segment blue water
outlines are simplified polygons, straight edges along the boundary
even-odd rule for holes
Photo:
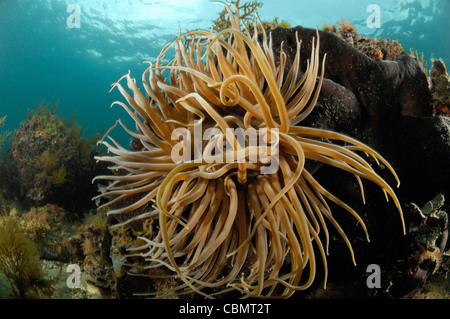
[[[182,31],[200,28],[208,29],[223,7],[208,0],[132,0],[125,1],[60,0],[0,0],[0,116],[7,115],[6,129],[12,131],[26,118],[27,109],[36,107],[40,101],[59,102],[59,110],[66,118],[75,113],[80,124],[87,129],[88,134],[107,129],[120,117],[126,120],[127,114],[117,106],[110,109],[111,102],[121,98],[117,90],[108,93],[111,84],[130,69],[132,76],[140,80],[142,71],[147,67],[142,61],[147,60],[154,61],[163,45],[174,38],[178,32],[178,22]],[[344,18],[349,18],[360,34],[376,37],[398,39],[406,50],[410,48],[424,53],[427,59],[441,58],[449,64],[450,58],[450,0],[343,0],[263,0],[263,7],[258,11],[261,19],[271,21],[276,16],[291,23],[292,26],[317,27],[322,28],[324,22],[334,24]],[[380,27],[367,24],[367,18],[373,13],[367,8],[372,2],[380,8]],[[72,24],[76,22],[71,4],[76,4],[80,10],[79,28]]]

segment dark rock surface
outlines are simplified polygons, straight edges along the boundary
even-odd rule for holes
[[[372,147],[388,160],[399,175],[401,186],[396,191],[402,205],[407,227],[406,236],[402,234],[398,213],[392,202],[386,203],[384,196],[377,186],[364,183],[367,205],[361,203],[359,188],[354,178],[333,168],[324,166],[315,173],[316,178],[328,189],[353,207],[365,219],[372,242],[367,243],[360,225],[356,225],[351,216],[335,207],[335,213],[352,243],[356,258],[357,266],[353,267],[347,247],[342,241],[331,241],[328,260],[330,291],[322,293],[320,279],[314,297],[333,297],[336,293],[340,297],[390,297],[399,298],[405,296],[422,284],[429,273],[419,278],[412,275],[417,272],[420,255],[429,248],[420,250],[410,229],[415,227],[415,218],[411,218],[411,202],[421,206],[440,194],[450,199],[450,119],[444,116],[434,116],[430,90],[426,76],[419,62],[404,51],[395,61],[375,60],[360,52],[330,32],[319,31],[320,39],[320,61],[326,53],[325,78],[316,107],[309,117],[301,124],[335,131],[357,138]],[[278,28],[272,31],[273,44],[276,52],[282,43],[287,57],[286,69],[290,68],[294,57],[296,45],[296,34],[302,42],[301,53],[301,71],[305,70],[312,46],[312,40],[316,35],[316,30],[298,27],[290,29]],[[369,289],[366,284],[367,266],[374,263],[380,266],[382,277],[381,289]],[[380,167],[380,173],[395,189],[395,181]],[[307,292],[297,294],[301,297],[312,295]],[[442,210],[448,212],[448,204],[444,204]],[[441,243],[442,252],[448,245]]]

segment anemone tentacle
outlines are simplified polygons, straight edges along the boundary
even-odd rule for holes
[[[271,40],[258,20],[254,21],[254,32],[240,30],[239,10],[226,5],[233,27],[219,33],[198,30],[182,34],[163,48],[156,62],[149,65],[142,75],[145,97],[129,73],[120,78],[113,86],[121,92],[127,103],[117,101],[135,122],[137,131],[133,132],[118,121],[132,137],[140,141],[141,150],[127,150],[116,142],[101,141],[113,155],[96,158],[113,164],[112,170],[124,173],[96,177],[112,183],[95,199],[106,198],[112,208],[109,214],[125,214],[146,206],[151,208],[122,222],[119,227],[138,220],[152,219],[158,223],[157,229],[148,237],[140,237],[141,245],[128,248],[129,258],[139,256],[147,260],[144,267],[130,267],[130,274],[159,278],[152,270],[164,267],[167,276],[178,280],[178,284],[165,292],[164,298],[194,292],[209,298],[233,290],[242,292],[244,297],[262,297],[266,296],[289,297],[296,291],[307,289],[314,281],[316,270],[316,249],[320,253],[326,276],[329,239],[327,224],[331,224],[343,238],[355,264],[355,257],[351,243],[333,215],[328,202],[333,202],[347,210],[359,223],[369,239],[363,220],[352,208],[325,189],[306,169],[305,161],[313,160],[345,170],[359,181],[363,198],[362,179],[376,183],[393,200],[399,211],[404,228],[401,206],[393,190],[359,153],[365,153],[384,165],[398,178],[391,166],[374,150],[360,142],[338,133],[301,126],[301,122],[313,111],[321,88],[326,60],[319,61],[319,32],[313,42],[311,54],[304,75],[300,74],[300,40],[290,72],[284,74],[285,56],[282,46],[277,66]],[[172,152],[178,141],[171,138],[176,129],[187,130],[192,138],[200,126],[202,139],[209,129],[215,129],[213,137],[199,141],[202,151],[197,157],[175,163]],[[247,145],[251,135],[244,137],[244,144],[230,133],[230,129],[248,131],[252,127],[266,143]],[[171,47],[175,47],[175,56],[166,65],[162,62]],[[195,141],[191,138],[183,152],[196,149]],[[279,169],[267,173],[261,173],[273,164]],[[305,267],[309,267],[308,278],[303,277]],[[148,292],[146,296],[157,297],[158,293]]]

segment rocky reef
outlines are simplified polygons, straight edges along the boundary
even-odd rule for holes
[[[442,114],[449,116],[450,114],[450,85],[449,78],[446,67],[443,61],[439,60],[433,60],[433,65],[431,71],[430,78],[432,101],[433,109],[436,115]]]
[[[385,202],[384,195],[372,190],[370,185],[365,189],[367,205],[357,204],[357,210],[365,212],[372,241],[368,244],[364,242],[361,233],[357,249],[360,254],[356,271],[351,266],[344,269],[338,265],[339,255],[329,258],[334,264],[330,281],[339,287],[338,291],[350,286],[353,292],[346,296],[376,296],[361,279],[367,277],[366,266],[372,263],[380,265],[384,278],[381,289],[377,289],[377,297],[411,297],[430,275],[439,271],[441,265],[445,265],[448,233],[447,213],[449,207],[443,198],[450,198],[450,167],[448,163],[450,156],[450,122],[445,107],[449,97],[447,73],[442,61],[434,61],[433,70],[429,79],[420,61],[406,52],[397,53],[393,61],[379,58],[356,44],[364,42],[348,26],[344,37],[339,29],[320,31],[320,46],[321,58],[326,54],[325,78],[316,108],[303,124],[332,130],[356,137],[376,149],[391,163],[398,173],[401,183],[396,192],[406,209],[405,219],[410,223],[405,237],[401,234],[398,222],[392,219],[393,205]],[[330,190],[353,205],[358,202],[358,184],[331,167],[319,167],[315,176]],[[292,29],[278,28],[272,31],[274,47],[279,48],[282,41],[289,49],[284,49],[288,62],[292,60],[297,34],[302,43],[301,56],[308,55],[316,30],[297,27]],[[424,217],[428,222],[417,219],[417,208],[432,201],[437,195],[440,201],[439,208],[439,227],[435,227],[431,217]],[[418,249],[417,228],[424,232],[432,233],[439,248]],[[425,259],[431,263],[421,277],[417,275]],[[374,49],[374,43],[382,44],[383,40],[365,41]],[[331,288],[326,295],[331,297],[336,290]],[[395,273],[401,273],[406,276],[393,278]],[[396,49],[402,46],[388,40]],[[339,251],[341,243],[330,249]],[[306,70],[306,61],[303,60],[302,70]],[[352,226],[347,226],[346,231],[352,233]],[[346,187],[342,188],[342,180],[346,180]]]
[[[376,185],[364,184],[366,203],[361,202],[359,186],[353,176],[331,167],[311,162],[315,178],[325,187],[360,213],[368,228],[371,242],[367,242],[361,228],[336,205],[330,204],[354,247],[357,265],[350,264],[346,246],[336,231],[331,231],[328,264],[329,271],[327,289],[318,281],[308,291],[295,293],[294,298],[448,298],[448,274],[449,269],[448,219],[450,192],[450,123],[448,107],[450,98],[448,76],[444,61],[435,60],[429,75],[420,60],[405,52],[398,41],[366,38],[358,34],[348,21],[343,20],[335,26],[326,26],[320,32],[320,61],[326,53],[325,74],[317,105],[302,125],[330,130],[348,135],[363,141],[383,155],[397,171],[401,182],[396,192],[402,204],[408,231],[403,235],[394,204],[385,200],[385,196]],[[29,203],[24,211],[18,212],[0,195],[0,226],[11,228],[27,237],[13,236],[0,238],[0,256],[7,256],[1,249],[12,240],[19,242],[28,255],[25,265],[45,289],[41,291],[31,284],[24,288],[14,288],[13,297],[59,297],[55,281],[44,281],[40,267],[48,271],[60,269],[57,275],[64,286],[67,275],[61,277],[69,263],[79,264],[85,277],[83,293],[65,292],[64,298],[108,297],[133,298],[138,292],[163,291],[174,284],[170,279],[164,279],[165,272],[157,273],[162,279],[154,280],[131,276],[123,265],[128,246],[143,244],[139,237],[152,232],[157,226],[150,219],[142,223],[110,228],[124,217],[106,219],[104,210],[83,214],[83,207],[91,207],[90,199],[96,191],[91,184],[91,178],[105,168],[94,165],[93,156],[98,151],[93,146],[93,140],[84,141],[81,137],[82,129],[73,122],[62,120],[48,104],[41,104],[36,111],[32,111],[11,138],[9,150],[12,166],[0,171],[11,180],[10,190],[16,185],[17,195]],[[301,54],[301,71],[305,72],[316,30],[299,27],[292,28],[276,27],[277,23],[272,23],[269,28],[277,59],[282,42],[286,60],[286,71],[291,67],[296,48],[297,38],[302,41]],[[375,288],[367,287],[368,265],[378,265],[381,271],[380,286]],[[384,167],[380,167],[377,172],[393,184]],[[131,149],[138,149],[143,146],[136,139],[131,142]],[[74,211],[78,211],[78,218],[71,217]],[[139,266],[139,257],[135,257],[134,264]],[[136,198],[130,197],[125,200],[132,202]],[[130,212],[127,218],[139,212]]]
[[[0,216],[0,288],[7,286],[10,290],[9,297],[14,298],[40,298],[52,296],[53,290],[53,286],[54,280],[46,278],[45,274],[40,264],[39,255],[37,251],[36,244],[21,232],[20,226],[15,218],[10,216]]]
[[[363,232],[348,218],[333,206],[342,223],[342,227],[351,237],[357,239],[353,243],[357,257],[357,267],[342,261],[342,256],[348,254],[344,243],[336,233],[330,245],[328,260],[329,273],[327,291],[321,289],[322,282],[315,284],[310,291],[297,293],[293,298],[331,298],[336,297],[413,298],[432,276],[447,271],[448,206],[443,198],[450,198],[449,176],[450,140],[450,119],[445,116],[436,116],[433,108],[431,83],[420,61],[406,52],[397,41],[363,39],[350,32],[351,42],[335,32],[320,31],[320,61],[326,53],[325,76],[317,104],[314,110],[302,125],[331,130],[358,138],[381,153],[393,165],[400,177],[401,185],[396,191],[402,204],[408,226],[406,234],[402,233],[393,203],[387,202],[384,195],[375,185],[364,185],[366,205],[360,199],[359,186],[353,177],[332,167],[308,163],[315,167],[315,178],[330,191],[362,213],[371,237],[371,243],[366,242]],[[276,58],[280,56],[279,48],[283,42],[283,51],[286,55],[286,70],[290,69],[296,49],[297,38],[302,41],[301,56],[309,56],[316,30],[301,27],[289,28],[278,27],[270,31]],[[125,230],[121,228],[112,233],[106,232],[104,251],[108,257],[113,250],[117,258],[126,253],[121,244],[127,237],[128,245],[146,230],[141,224],[135,228],[131,222]],[[127,298],[137,292],[162,289],[171,283],[166,282],[141,280],[123,273],[117,284],[118,295]],[[381,268],[381,283],[378,289],[369,288],[366,282],[368,276],[367,267],[373,263]],[[418,234],[431,236],[433,245],[421,243]],[[373,56],[373,50],[367,50],[367,44],[372,48],[379,47],[382,55]],[[308,60],[302,59],[301,70],[305,72]],[[382,166],[378,173],[390,180]],[[423,209],[430,203],[435,203],[432,210]],[[135,147],[139,148],[139,142],[134,142]],[[114,220],[110,219],[108,224],[114,224]]]
[[[322,31],[331,32],[362,53],[375,60],[388,60],[395,61],[396,59],[404,50],[401,44],[397,40],[385,39],[375,39],[358,34],[356,29],[349,21],[343,19],[335,25],[330,25],[324,24]]]
[[[92,178],[102,170],[102,166],[95,165],[93,157],[100,152],[95,143],[99,137],[83,138],[83,128],[73,119],[65,120],[57,111],[57,103],[50,108],[50,104],[42,102],[36,109],[28,111],[27,119],[22,122],[11,137],[9,142],[8,154],[11,165],[9,172],[9,191],[16,190],[18,196],[22,201],[30,206],[38,206],[53,203],[63,207],[68,210],[79,212],[84,208],[88,210],[94,207],[90,199],[96,191],[96,186],[91,183]],[[4,183],[8,182],[6,178]]]
[[[91,182],[93,177],[105,170],[104,166],[96,164],[93,156],[101,152],[100,148],[96,146],[97,134],[87,138],[83,136],[84,131],[74,117],[66,120],[57,111],[57,106],[42,102],[37,108],[28,111],[28,116],[15,131],[12,135],[8,131],[0,132],[0,143],[10,135],[9,146],[0,156],[0,226],[1,230],[0,243],[0,298],[81,298],[100,296],[99,287],[107,267],[98,251],[102,241],[106,218],[104,211],[95,212],[95,204],[91,199],[97,191],[96,185]],[[69,275],[66,270],[70,264],[77,264],[82,270],[82,289],[69,289],[66,282]],[[0,121],[0,128],[6,118],[2,117]],[[12,245],[16,252],[7,248]]]
[[[101,249],[106,220],[104,211],[92,211],[82,216],[73,214],[53,204],[49,204],[39,207],[32,207],[28,210],[24,210],[13,202],[8,202],[0,196],[0,299],[7,298],[41,298],[74,299],[116,297],[114,271],[102,257]],[[74,265],[80,268],[80,287],[68,287],[69,267]]]

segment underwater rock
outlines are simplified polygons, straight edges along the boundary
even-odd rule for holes
[[[340,132],[362,140],[385,156],[396,170],[402,185],[396,192],[402,203],[418,202],[423,204],[441,192],[448,199],[450,195],[450,167],[448,163],[450,156],[450,118],[443,116],[433,116],[432,95],[429,86],[427,77],[419,61],[405,52],[401,53],[395,61],[375,60],[362,53],[344,40],[338,37],[333,33],[320,31],[320,60],[326,52],[325,77],[316,107],[311,114],[302,124]],[[415,251],[411,243],[415,240],[410,236],[398,236],[398,223],[392,219],[392,209],[371,185],[365,185],[366,199],[367,204],[363,205],[357,198],[359,194],[359,187],[351,177],[341,175],[337,170],[327,167],[320,167],[315,176],[325,187],[359,211],[365,211],[367,224],[372,240],[370,244],[365,243],[361,235],[354,231],[354,227],[344,225],[345,232],[360,238],[354,244],[358,253],[358,264],[364,265],[349,269],[338,266],[343,243],[331,243],[330,251],[339,252],[329,257],[329,266],[336,272],[329,275],[329,282],[344,287],[350,283],[359,282],[361,291],[369,296],[376,296],[360,281],[361,277],[367,276],[365,266],[374,261],[373,256],[377,256],[376,261],[382,268],[385,279],[391,278],[394,270],[409,271],[405,264],[399,266],[397,260],[399,251],[404,252],[403,256],[413,256]],[[290,68],[295,51],[296,33],[302,42],[301,55],[308,56],[316,30],[298,27],[290,29],[277,28],[271,32],[274,48],[279,48],[283,41],[283,49],[287,56],[286,69]],[[412,280],[408,275],[395,281],[396,288],[388,286],[393,282],[383,281],[385,292],[376,295],[400,297],[408,294],[412,288],[404,283]],[[440,77],[440,81],[434,81],[436,88],[440,82],[441,92],[446,92],[447,87],[443,88],[443,72],[434,72]],[[301,59],[302,70],[306,70],[306,59]],[[445,85],[449,85],[446,77]]]
[[[90,199],[96,192],[96,186],[91,183],[93,177],[106,169],[102,165],[96,165],[93,156],[98,154],[100,149],[95,146],[95,136],[88,139],[83,137],[84,129],[73,119],[65,120],[56,110],[57,104],[49,108],[49,104],[42,103],[34,110],[28,112],[27,117],[15,131],[10,140],[8,151],[11,161],[11,174],[12,180],[8,182],[8,187],[11,191],[17,188],[18,198],[29,206],[40,206],[49,203],[56,204],[71,212],[82,214],[84,209],[88,210],[95,207]]]
[[[20,220],[20,224],[27,237],[35,243],[38,249],[41,258],[56,261],[70,261],[70,251],[67,238],[69,235],[68,222],[66,219],[67,212],[63,209],[55,205],[49,204],[39,208],[31,207],[29,211],[21,216]]]
[[[338,132],[344,132],[351,136],[357,136],[362,131],[361,122],[362,115],[359,101],[353,92],[341,85],[328,79],[324,79],[322,85],[321,91],[314,111],[305,119],[303,123],[319,128],[331,130]]]
[[[395,126],[402,116],[432,116],[431,97],[426,76],[419,62],[408,54],[404,52],[398,56],[396,61],[375,60],[362,53],[332,33],[319,30],[320,40],[320,61],[326,53],[325,72],[325,78],[347,89],[346,99],[353,100],[351,109],[355,109],[358,102],[359,108],[349,120],[359,122],[359,133],[356,137],[364,141],[381,152],[386,138],[386,131]],[[287,56],[286,69],[289,69],[292,64],[296,46],[296,33],[302,42],[301,51],[301,56],[308,57],[312,46],[312,39],[316,37],[316,30],[299,27],[289,29],[283,28],[274,29],[271,33],[276,58],[282,41],[284,50]],[[321,108],[334,109],[338,103],[333,102],[326,105],[318,103],[314,112],[320,112]],[[321,96],[335,94],[327,91],[332,90],[333,85],[324,85],[321,91]],[[342,127],[342,133],[354,136],[354,125],[348,125],[348,128]],[[342,120],[337,116],[333,119],[329,119],[328,124],[332,127],[337,122]],[[301,67],[304,72],[307,65],[307,59],[303,58],[301,62]],[[311,120],[307,119],[310,125],[315,125]]]
[[[442,236],[444,232],[448,231],[448,216],[446,212],[442,210],[445,200],[444,195],[440,194],[432,200],[428,202],[420,208],[416,204],[412,203],[411,224],[409,228],[409,232],[414,234],[415,240],[417,243],[426,249],[433,251],[437,249],[442,253],[445,248],[448,236]],[[416,218],[415,223],[413,218]]]
[[[446,67],[443,61],[439,60],[433,60],[433,65],[430,76],[431,84],[430,90],[431,90],[433,109],[435,114],[439,114],[450,115],[450,85],[449,78]]]
[[[18,221],[14,217],[6,216],[0,216],[0,285],[6,288],[8,292],[7,298],[33,299],[50,297],[53,293],[55,280],[46,277],[41,264],[37,247],[34,242],[25,236],[22,231]]]
[[[331,32],[359,51],[377,61],[378,59],[395,61],[397,58],[404,50],[401,44],[396,40],[386,39],[370,38],[359,34],[354,26],[347,20],[343,19],[335,25],[328,25],[325,23],[322,31]]]
[[[431,117],[403,117],[390,132],[390,139],[386,143],[387,152],[392,162],[396,165],[396,169],[400,177],[402,184],[398,191],[409,201],[420,201],[424,202],[428,199],[442,192],[446,198],[450,198],[450,167],[448,164],[450,157],[450,118],[446,116],[435,116]]]
[[[449,270],[446,265],[449,261],[449,255],[446,249],[448,241],[448,214],[445,208],[445,197],[440,193],[436,197],[419,207],[416,203],[411,203],[406,206],[410,217],[408,228],[408,237],[411,245],[400,253],[400,261],[394,266],[390,279],[393,284],[393,288],[390,293],[395,297],[399,297],[399,293],[403,293],[409,291],[404,288],[408,286],[410,291],[402,298],[414,298],[421,290],[426,281],[433,275],[447,274]]]
[[[70,249],[72,256],[71,260],[79,265],[82,269],[83,274],[90,278],[86,281],[97,288],[103,297],[109,298],[115,295],[115,290],[116,280],[114,275],[115,271],[110,263],[104,260],[102,253],[102,240],[104,236],[104,232],[106,227],[106,219],[103,209],[94,214],[87,214],[82,224],[72,227],[72,230],[77,233],[69,238]]]
[[[389,160],[399,174],[402,186],[398,191],[407,197],[408,202],[420,196],[421,201],[425,201],[439,193],[450,189],[449,185],[450,167],[444,164],[450,157],[449,117],[434,117],[430,90],[426,76],[419,61],[405,52],[399,55],[397,61],[373,60],[357,50],[331,32],[320,31],[320,59],[326,54],[325,78],[316,107],[311,114],[302,124],[333,130],[360,139],[378,151]],[[279,48],[282,41],[287,58],[286,69],[290,68],[295,50],[296,34],[302,42],[301,54],[306,57],[311,49],[312,39],[316,37],[316,30],[297,27],[292,29],[278,28],[271,32],[274,48]],[[443,63],[436,62],[434,74],[440,78],[445,77]],[[306,59],[301,59],[303,72],[306,67]],[[439,86],[436,79],[434,87],[443,87],[442,82]],[[445,91],[449,83],[446,77]],[[421,189],[427,190],[425,195]]]

